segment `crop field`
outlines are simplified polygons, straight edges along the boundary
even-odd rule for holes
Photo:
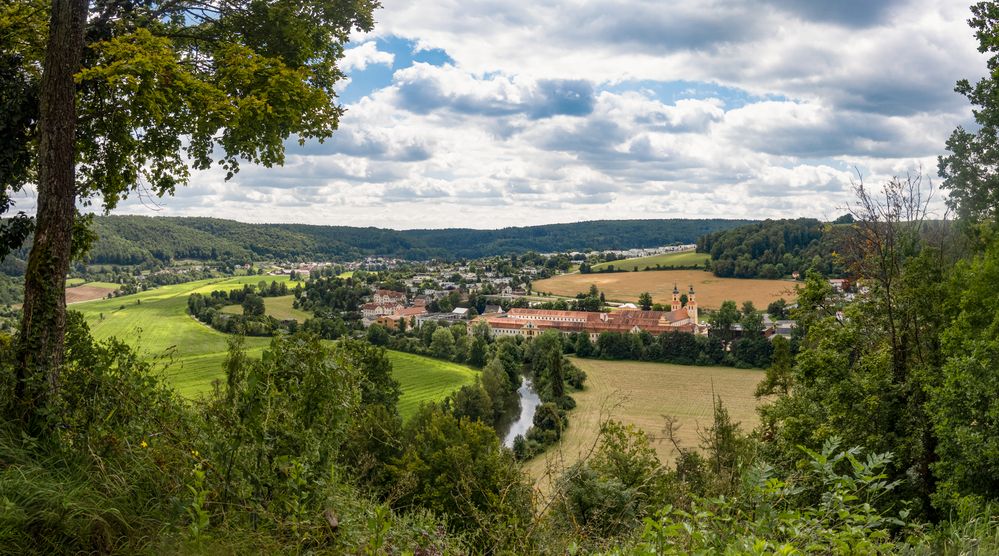
[[[616,269],[620,269],[631,271],[637,267],[639,271],[643,271],[646,267],[654,269],[658,264],[664,267],[673,266],[694,266],[703,267],[706,261],[710,259],[710,255],[705,253],[690,252],[670,253],[646,257],[619,260],[598,264],[592,267],[594,271],[602,270],[608,268],[611,264]]]
[[[742,432],[750,432],[759,422],[755,410],[759,402],[754,396],[755,387],[764,377],[764,371],[626,361],[609,361],[573,358],[573,362],[587,373],[586,390],[571,393],[578,405],[569,414],[569,427],[562,442],[526,464],[530,475],[541,481],[549,464],[559,467],[570,465],[589,452],[596,442],[600,423],[612,419],[638,426],[654,439],[653,443],[661,462],[673,462],[674,448],[663,436],[664,416],[674,416],[679,424],[678,435],[680,445],[685,448],[699,448],[698,430],[712,423],[712,394],[720,397],[734,422],[741,422]]]
[[[532,283],[532,289],[536,292],[549,292],[556,295],[571,296],[587,291],[592,283],[603,293],[609,301],[636,302],[641,292],[650,292],[655,303],[669,304],[672,299],[672,291],[675,283],[684,293],[689,285],[693,285],[700,308],[717,309],[724,300],[733,300],[739,303],[750,299],[758,308],[764,309],[771,302],[783,297],[789,301],[796,299],[795,282],[782,280],[768,280],[725,278],[716,277],[709,272],[698,270],[668,270],[662,271],[609,273],[601,274],[565,274]]]
[[[273,317],[279,320],[295,320],[302,322],[312,317],[311,313],[297,309],[293,307],[294,295],[285,295],[287,296],[269,297],[264,298],[265,310],[265,314]],[[222,312],[237,314],[242,314],[243,309],[241,305],[230,305],[222,308]]]
[[[95,338],[104,339],[114,336],[137,348],[160,368],[169,381],[183,396],[196,396],[209,390],[214,380],[222,378],[222,366],[225,359],[229,337],[197,321],[186,313],[187,299],[191,293],[240,288],[246,283],[255,284],[260,281],[259,275],[233,278],[205,280],[162,287],[128,296],[76,304],[71,308],[84,314]],[[474,381],[476,371],[464,366],[415,355],[388,351],[394,373],[403,390],[399,408],[404,417],[412,414],[421,402],[440,399],[462,385]],[[250,356],[259,357],[271,338],[247,337],[244,344]],[[288,281],[288,276],[277,276],[267,280]],[[265,298],[265,302],[292,296]]]
[[[119,285],[117,284],[102,282],[93,282],[85,283],[79,279],[72,279],[72,286],[66,288],[66,300],[68,304],[78,303],[97,299],[101,299],[109,293],[118,289]],[[67,285],[70,286],[71,281],[67,279]]]

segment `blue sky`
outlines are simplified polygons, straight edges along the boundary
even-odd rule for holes
[[[301,147],[290,140],[285,167],[269,169],[247,165],[229,182],[216,170],[194,175],[189,186],[154,204],[130,199],[119,211],[143,214],[219,216],[257,222],[296,222],[408,228],[461,226],[483,228],[611,218],[728,217],[836,217],[851,200],[852,183],[860,177],[870,185],[910,171],[935,179],[936,160],[953,128],[971,122],[968,103],[952,90],[957,79],[979,77],[986,67],[967,23],[968,7],[958,2],[903,0],[816,2],[809,0],[718,0],[547,2],[458,0],[384,1],[374,32],[353,37],[342,65],[350,78],[339,87],[347,112],[333,140]]]

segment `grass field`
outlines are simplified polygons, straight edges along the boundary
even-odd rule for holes
[[[689,284],[694,286],[699,307],[711,309],[718,308],[724,300],[733,300],[739,303],[750,299],[758,308],[764,309],[771,302],[782,297],[790,301],[796,298],[795,283],[791,281],[724,278],[716,277],[709,272],[697,270],[673,270],[666,271],[630,272],[598,274],[566,274],[534,282],[531,288],[536,292],[549,292],[557,295],[574,296],[578,293],[587,291],[592,283],[605,294],[609,301],[636,302],[641,292],[650,292],[655,303],[669,304],[672,299],[674,283],[685,293]]]
[[[66,281],[66,286],[71,287],[81,285],[85,283],[85,279],[81,278],[68,278]]]
[[[162,287],[128,296],[76,304],[73,309],[84,314],[95,338],[102,339],[114,336],[140,349],[145,356],[161,365],[168,380],[183,396],[195,396],[210,389],[213,381],[222,377],[222,367],[226,354],[228,336],[197,321],[186,313],[187,299],[190,293],[241,288],[243,284],[260,282],[259,275],[234,278],[205,280]],[[394,375],[401,384],[403,392],[399,406],[404,417],[412,414],[421,402],[440,399],[462,385],[474,381],[477,372],[464,366],[414,355],[389,351],[388,355],[392,362]],[[244,342],[250,356],[259,357],[271,339],[247,337]],[[282,311],[285,304],[290,312],[290,295],[277,298],[265,298],[265,303],[278,299],[276,311]],[[288,281],[288,276],[276,276],[267,280]]]
[[[710,259],[710,255],[704,253],[690,252],[670,253],[646,257],[618,260],[599,264],[592,267],[594,271],[605,270],[608,266],[613,265],[615,269],[620,269],[631,271],[636,267],[641,271],[647,267],[654,268],[658,264],[664,267],[671,266],[694,266],[703,267],[706,261]]]
[[[653,444],[662,462],[672,462],[673,446],[663,438],[664,415],[675,416],[680,424],[678,434],[682,448],[695,448],[699,446],[698,428],[710,426],[712,419],[712,393],[720,397],[734,421],[741,422],[743,432],[749,432],[759,423],[755,410],[758,403],[753,394],[756,386],[764,375],[763,371],[715,367],[704,367],[628,361],[609,361],[573,358],[573,362],[587,373],[586,390],[572,393],[578,406],[569,413],[570,425],[563,442],[527,464],[528,472],[542,483],[548,465],[569,466],[587,453],[595,443],[600,423],[610,418],[638,426],[656,440]]]
[[[285,295],[287,296],[269,297],[264,298],[265,310],[266,314],[280,320],[296,320],[303,323],[305,319],[313,318],[311,313],[293,308],[294,295]],[[230,305],[222,308],[223,312],[235,314],[242,314],[243,309],[241,305]]]
[[[214,279],[165,286],[128,296],[77,304],[72,308],[85,314],[95,338],[102,339],[114,336],[138,348],[149,357],[171,361],[165,372],[171,383],[184,395],[193,395],[208,389],[212,380],[220,375],[221,363],[225,356],[228,337],[195,320],[186,313],[187,299],[192,292],[207,293],[212,291],[240,288],[245,284],[259,282],[258,276]],[[268,338],[246,338],[246,346],[257,356],[269,342]]]
[[[421,402],[436,401],[446,397],[449,393],[465,384],[473,382],[478,373],[471,368],[456,364],[407,353],[389,351],[388,355],[393,365],[393,375],[400,383],[403,391],[398,407],[403,418],[407,418],[415,412]]]

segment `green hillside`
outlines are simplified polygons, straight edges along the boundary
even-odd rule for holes
[[[171,384],[184,396],[195,396],[210,389],[213,380],[223,378],[222,367],[226,355],[228,336],[200,323],[185,312],[189,294],[241,288],[245,284],[256,284],[260,279],[259,275],[215,280],[205,280],[163,287],[110,300],[93,301],[74,305],[72,309],[83,313],[96,339],[116,337],[139,349],[146,356],[160,363]],[[393,364],[394,375],[401,384],[403,392],[399,405],[400,411],[404,417],[412,414],[422,401],[439,400],[461,385],[474,381],[477,372],[465,366],[420,356],[390,351],[388,355]],[[268,310],[304,317],[308,314],[291,309],[285,298],[267,298]],[[270,342],[269,338],[247,337],[245,342],[249,355],[258,357]],[[287,281],[289,277],[279,276],[267,280]]]

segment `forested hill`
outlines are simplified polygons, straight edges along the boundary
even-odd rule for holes
[[[679,219],[661,220],[611,220],[510,228],[494,230],[454,229],[397,231],[389,229],[289,224],[251,224],[211,218],[126,216],[96,217],[94,228],[100,238],[90,252],[90,262],[104,264],[135,264],[151,260],[190,259],[214,259],[247,260],[267,258],[314,259],[347,259],[373,255],[395,257],[416,260],[434,258],[472,258],[530,251],[546,252],[593,249],[621,249],[656,246],[675,243],[693,243],[703,235],[743,225],[751,221],[714,219],[694,220]]]
[[[811,218],[768,220],[707,234],[697,240],[698,252],[710,253],[712,269],[716,276],[747,278],[777,278],[797,272],[803,275],[810,268],[831,276],[843,273],[834,256],[844,231],[851,219],[844,217],[832,223],[824,223]]]

